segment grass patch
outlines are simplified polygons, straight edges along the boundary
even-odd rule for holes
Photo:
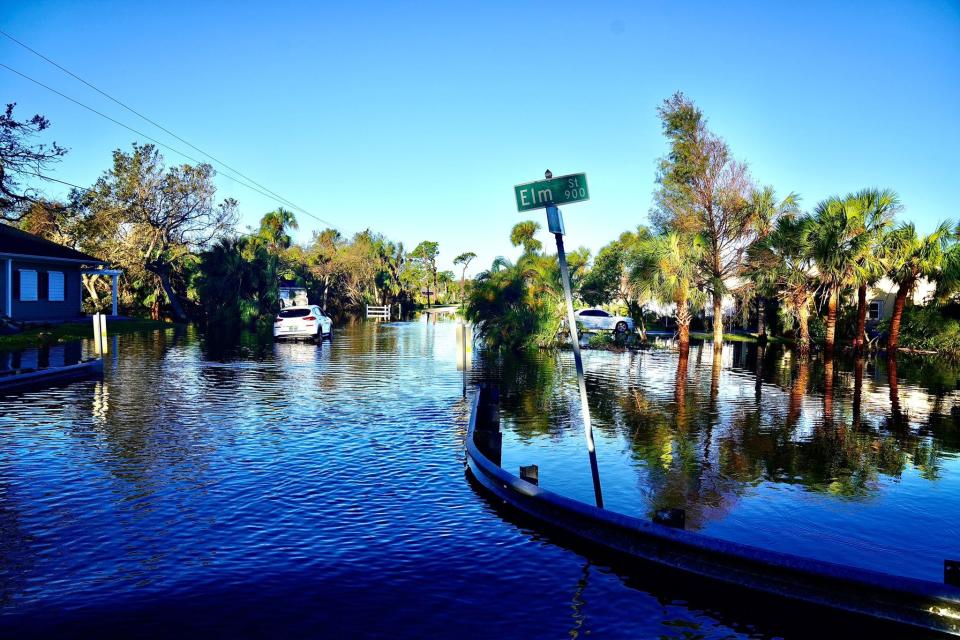
[[[740,342],[753,343],[757,342],[757,337],[752,334],[730,334],[724,333],[723,338],[724,342]],[[768,344],[792,344],[793,341],[783,337],[775,336],[768,334]],[[690,337],[709,341],[713,341],[713,333],[701,332],[690,332]]]
[[[85,338],[93,338],[92,320],[88,319],[86,321],[34,327],[17,334],[0,336],[0,349],[15,349],[47,345]],[[171,323],[146,319],[133,319],[129,320],[107,320],[107,336],[133,333],[173,327]]]

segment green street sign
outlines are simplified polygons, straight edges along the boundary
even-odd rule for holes
[[[587,200],[589,199],[589,192],[585,173],[577,173],[518,185],[514,187],[518,211],[523,212],[546,207],[550,205],[559,205]]]

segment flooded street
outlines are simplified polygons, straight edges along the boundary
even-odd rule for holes
[[[114,338],[104,378],[0,399],[0,630],[18,634],[109,628],[162,637],[188,628],[227,636],[538,637],[769,637],[790,635],[791,625],[688,593],[683,580],[632,574],[561,546],[501,513],[474,491],[463,473],[463,440],[468,418],[456,362],[454,322],[417,322],[338,326],[332,342],[278,344],[249,335],[217,345],[189,327]],[[688,528],[721,538],[938,581],[944,558],[955,557],[960,518],[956,373],[950,367],[901,358],[893,373],[884,360],[799,363],[783,350],[734,343],[714,362],[712,349],[694,346],[685,362],[665,348],[633,353],[586,352],[585,363],[605,501],[611,510],[644,517],[664,505],[686,508]],[[589,502],[593,493],[580,425],[572,354],[565,352],[522,358],[475,357],[471,380],[498,380],[502,386],[503,467],[539,464],[541,486]],[[826,385],[823,369],[834,366],[835,382]]]

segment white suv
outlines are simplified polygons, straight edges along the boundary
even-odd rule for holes
[[[575,312],[576,321],[581,324],[585,329],[592,330],[608,330],[623,333],[633,330],[634,326],[633,320],[629,317],[613,315],[601,309],[582,309]]]
[[[274,322],[273,335],[275,339],[292,338],[314,338],[318,340],[332,336],[332,320],[323,313],[318,306],[314,305],[288,307],[280,310]]]

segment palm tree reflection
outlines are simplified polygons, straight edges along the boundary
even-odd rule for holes
[[[910,387],[910,407],[926,400],[925,421],[911,423],[903,399],[903,371],[894,357],[886,362],[886,380],[869,377],[868,371],[883,371],[883,361],[845,360],[839,355],[817,361],[777,346],[727,345],[732,353],[694,344],[695,353],[593,354],[594,363],[610,357],[604,367],[588,371],[589,400],[599,429],[609,436],[624,439],[634,460],[646,515],[660,508],[685,508],[687,527],[700,528],[709,520],[720,518],[744,495],[760,483],[799,485],[810,491],[845,499],[866,499],[882,490],[881,476],[899,478],[911,464],[932,481],[941,475],[943,451],[960,451],[960,394],[953,390],[938,392],[937,413],[930,393],[913,382]],[[496,367],[505,387],[501,401],[504,414],[515,417],[506,426],[526,438],[558,434],[558,425],[571,423],[564,394],[572,393],[561,358],[542,355],[497,360]],[[916,366],[908,374],[919,380],[933,379],[931,371]],[[958,404],[956,416],[948,415],[955,400]],[[714,357],[708,365],[704,352],[710,349]],[[724,362],[737,364],[727,375]],[[877,401],[889,394],[889,407]],[[745,365],[754,370],[743,376]],[[946,386],[949,373],[941,375]]]

